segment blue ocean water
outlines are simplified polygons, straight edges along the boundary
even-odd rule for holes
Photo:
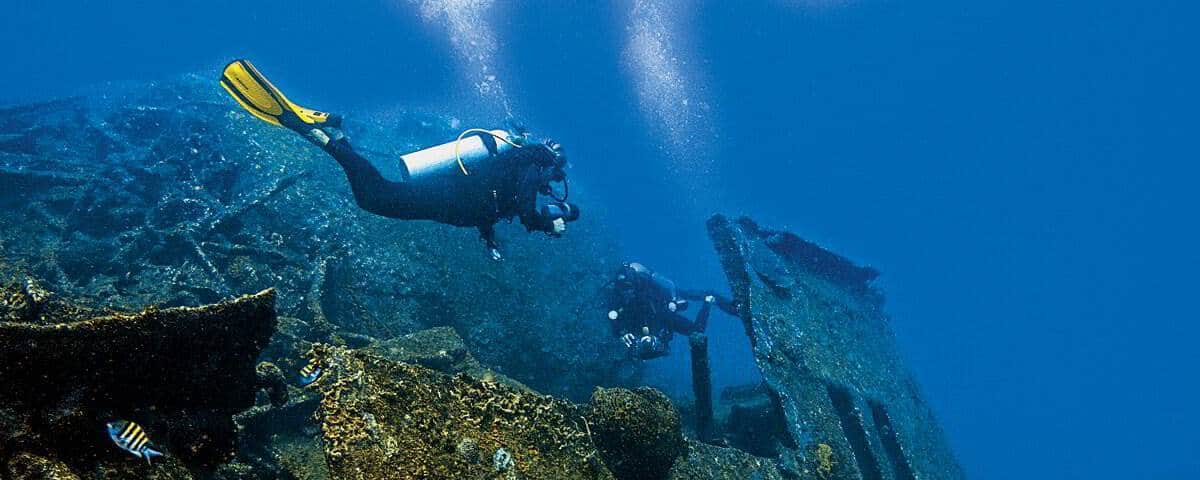
[[[0,22],[0,39],[6,48],[0,105],[100,90],[110,81],[152,81],[191,71],[213,76],[231,58],[251,58],[303,103],[366,117],[402,107],[456,115],[467,125],[497,123],[510,114],[566,144],[573,158],[572,178],[618,220],[627,254],[690,286],[724,285],[702,222],[713,212],[747,213],[776,228],[786,228],[881,270],[897,337],[969,476],[976,478],[1196,478],[1200,467],[1191,402],[1197,393],[1193,276],[1199,266],[1196,188],[1196,7],[1180,2],[928,2],[918,5],[866,0],[507,2],[485,0],[306,2],[11,2]],[[732,384],[753,374],[745,339],[729,317],[717,317],[711,337],[726,361],[715,365],[718,383]],[[686,390],[685,354],[657,361],[650,381],[667,389]]]

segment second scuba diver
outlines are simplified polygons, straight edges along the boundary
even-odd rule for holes
[[[606,296],[607,314],[614,336],[619,337],[633,357],[645,360],[663,356],[669,354],[669,344],[675,332],[686,335],[704,332],[712,305],[716,305],[728,313],[737,315],[731,300],[719,298],[712,293],[679,290],[671,280],[638,263],[624,264],[609,285]],[[694,320],[689,320],[681,314],[688,308],[688,299],[703,301]]]
[[[239,104],[255,117],[296,132],[334,158],[344,170],[358,206],[376,215],[409,220],[430,220],[451,225],[477,228],[493,258],[502,259],[493,226],[501,220],[517,217],[528,231],[541,231],[557,237],[565,231],[566,223],[579,219],[579,207],[567,202],[566,158],[556,142],[531,143],[524,134],[497,130],[469,129],[454,141],[400,156],[401,178],[397,181],[386,180],[370,161],[355,151],[341,129],[342,117],[301,107],[291,102],[247,60],[236,60],[225,67],[220,83]],[[564,194],[558,196],[551,183],[562,183]]]

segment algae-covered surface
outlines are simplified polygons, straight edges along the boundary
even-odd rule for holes
[[[594,426],[593,434],[607,465],[621,478],[662,478],[666,476],[676,458],[684,452],[685,444],[682,434],[679,414],[668,398],[661,392],[648,388],[629,390],[620,388],[608,389],[601,388],[595,391],[589,404],[588,416]]]
[[[381,478],[410,479],[520,478],[543,479],[602,479],[613,478],[599,458],[582,411],[571,403],[463,375],[451,376],[416,365],[394,362],[369,353],[319,345],[312,354],[315,360],[326,366],[327,372],[318,383],[322,403],[318,411],[326,457],[334,478],[372,479]]]

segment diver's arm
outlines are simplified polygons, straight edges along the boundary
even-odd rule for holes
[[[710,291],[705,290],[685,289],[679,289],[678,293],[680,297],[690,300],[703,300],[707,296],[711,295],[715,295],[715,293]]]
[[[737,316],[738,314],[735,302],[731,298],[720,295],[712,291],[681,289],[679,291],[679,297],[690,300],[702,300],[707,301],[707,297],[713,297],[713,302],[721,310],[730,315]]]
[[[528,210],[519,214],[520,222],[526,227],[527,231],[541,231],[552,237],[560,237],[567,230],[567,223],[576,220],[578,216],[578,211],[575,205],[562,202],[545,204],[534,210]]]
[[[562,234],[555,228],[553,219],[546,218],[536,211],[528,211],[519,215],[519,221],[525,227],[527,231],[541,231],[553,236],[558,236]]]
[[[521,165],[516,181],[516,194],[515,203],[520,223],[529,231],[534,231],[553,232],[546,219],[542,218],[538,211],[538,189],[542,183],[540,171],[535,165]]]
[[[664,307],[671,312],[682,312],[687,310],[688,304],[686,298],[680,295],[674,282],[668,278],[657,273],[650,273],[649,282],[654,290],[660,302],[665,302]]]

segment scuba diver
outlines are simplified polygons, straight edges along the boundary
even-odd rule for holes
[[[476,129],[466,130],[454,141],[400,156],[401,177],[399,181],[386,180],[370,161],[355,151],[341,128],[342,117],[301,107],[291,102],[247,60],[235,60],[225,67],[219,83],[243,108],[259,119],[294,131],[332,156],[343,168],[358,206],[366,211],[386,217],[409,220],[430,220],[450,225],[477,228],[494,260],[502,259],[494,227],[499,220],[517,217],[528,231],[541,231],[555,237],[563,235],[567,222],[578,220],[580,212],[577,206],[567,202],[566,159],[561,147],[551,140],[540,143],[532,143],[524,132]],[[558,195],[551,183],[562,183],[563,195]]]
[[[622,266],[608,286],[607,293],[608,318],[614,335],[620,338],[633,357],[646,360],[669,354],[669,344],[675,333],[686,335],[704,332],[713,305],[732,315],[736,315],[736,310],[731,300],[719,298],[713,293],[677,289],[673,281],[638,263],[627,263]],[[681,314],[689,307],[688,299],[703,301],[694,320],[689,320]]]

